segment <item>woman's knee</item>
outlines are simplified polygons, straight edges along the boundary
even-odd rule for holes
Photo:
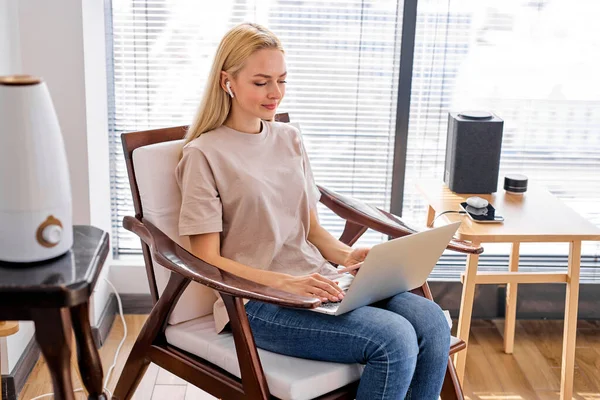
[[[405,292],[392,298],[387,306],[393,311],[403,316],[413,324],[418,336],[437,333],[442,335],[450,333],[448,322],[444,313],[438,304],[431,300],[421,296],[416,295],[412,293]]]
[[[423,323],[416,327],[419,338],[427,345],[437,347],[442,352],[447,352],[449,347],[451,333],[447,318],[443,311],[438,304],[432,301],[427,301],[427,309],[422,318]]]
[[[434,330],[440,334],[450,336],[450,327],[448,321],[444,312],[438,304],[430,300],[432,311],[431,310],[432,324],[432,330]]]
[[[377,325],[373,326],[369,352],[371,356],[367,358],[384,359],[388,362],[392,362],[402,360],[410,360],[417,357],[419,350],[417,335],[415,330],[411,323],[401,316],[389,312],[390,315],[384,320],[378,321]]]

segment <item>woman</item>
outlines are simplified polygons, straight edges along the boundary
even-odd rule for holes
[[[320,226],[317,215],[318,190],[315,185],[308,158],[298,130],[288,124],[272,122],[278,106],[285,94],[286,64],[281,43],[272,32],[257,24],[241,24],[228,32],[220,43],[207,84],[204,97],[194,121],[187,133],[182,158],[175,173],[183,196],[179,225],[180,235],[190,235],[192,253],[219,268],[253,281],[292,293],[319,298],[323,301],[337,301],[343,297],[343,292],[334,280],[340,276],[330,262],[345,266],[357,264],[366,258],[369,248],[352,248],[340,242]],[[304,310],[291,309],[254,301],[244,301],[257,347],[292,356],[336,362],[365,364],[356,399],[438,399],[448,360],[450,337],[449,328],[441,309],[433,302],[411,293],[404,293],[336,317]],[[221,332],[229,321],[220,298],[215,304],[214,311],[217,332]]]

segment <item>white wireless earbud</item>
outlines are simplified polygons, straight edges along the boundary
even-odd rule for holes
[[[229,94],[233,99],[234,95],[232,91],[230,86],[230,82],[228,80],[226,83],[227,90]]]

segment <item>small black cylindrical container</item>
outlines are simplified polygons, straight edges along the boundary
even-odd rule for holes
[[[497,191],[504,121],[490,112],[482,111],[466,111],[458,113],[449,113],[445,164],[444,181],[451,191],[458,193],[489,194]]]
[[[520,174],[512,174],[510,175],[506,175],[504,179],[504,188],[506,192],[517,194],[523,193],[527,191],[528,180],[527,176]]]

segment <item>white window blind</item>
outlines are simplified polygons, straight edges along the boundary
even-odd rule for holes
[[[501,158],[500,183],[506,173],[522,173],[528,176],[531,183],[545,186],[568,205],[595,224],[600,226],[600,82],[598,71],[600,60],[600,25],[597,20],[600,10],[598,1],[568,0],[527,1],[523,0],[419,0],[416,33],[403,215],[425,216],[425,206],[414,185],[421,178],[443,178],[448,111],[479,109],[491,111],[504,119],[503,145]],[[567,245],[546,245],[528,244],[521,247],[521,254],[568,254]],[[596,242],[583,242],[583,255],[600,256],[600,244]],[[507,247],[486,245],[486,254],[507,252]],[[553,218],[542,214],[539,218]]]
[[[160,0],[113,0],[109,13],[109,38],[112,60],[109,64],[112,94],[109,106],[110,117],[112,172],[113,245],[117,254],[139,253],[139,239],[121,227],[122,217],[134,214],[120,141],[120,133],[190,123],[198,105],[217,45],[226,31],[238,23],[250,21],[266,25],[280,38],[286,50],[289,75],[286,97],[278,111],[289,112],[292,120],[300,123],[317,182],[336,191],[363,199],[376,206],[389,209],[391,187],[402,10],[402,1],[294,1],[288,0],[256,1],[226,0],[217,2]],[[320,220],[332,234],[340,236],[344,222],[320,205]],[[379,233],[367,232],[358,244],[370,245],[385,240]]]

